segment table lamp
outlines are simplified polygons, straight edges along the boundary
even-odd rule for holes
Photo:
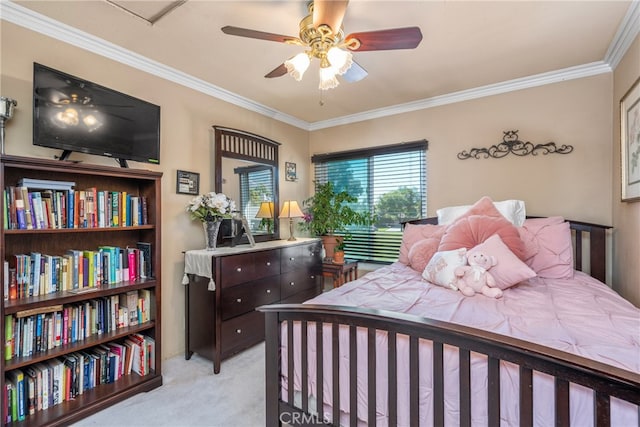
[[[274,202],[262,201],[260,205],[259,209],[254,218],[262,218],[261,224],[265,224],[267,229],[267,233],[271,233],[273,223],[274,215]]]
[[[288,240],[291,241],[295,241],[294,233],[293,218],[303,217],[304,215],[300,208],[296,200],[291,200],[289,201],[284,201],[279,218],[289,218],[290,236]]]

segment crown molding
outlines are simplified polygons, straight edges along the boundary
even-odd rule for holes
[[[604,62],[608,63],[612,69],[615,69],[633,42],[640,32],[640,1],[636,0],[633,0],[616,34],[605,55]]]
[[[312,123],[302,120],[249,99],[170,67],[87,33],[57,21],[7,0],[0,0],[0,19],[12,23],[124,64],[156,76],[192,89],[229,103],[304,130],[311,131],[441,106],[534,87],[611,72],[620,61],[640,31],[640,1],[633,1],[602,61],[534,75],[434,97]]]

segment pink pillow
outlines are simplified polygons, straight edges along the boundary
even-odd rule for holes
[[[483,242],[493,235],[498,234],[502,240],[507,246],[518,258],[523,259],[525,254],[524,245],[517,228],[499,213],[499,216],[465,215],[452,224],[448,226],[438,248],[439,251],[456,249],[462,247],[470,249]]]
[[[409,266],[413,269],[419,272],[423,272],[426,266],[434,255],[438,250],[440,239],[432,238],[429,238],[421,240],[412,246],[409,252]]]
[[[525,263],[536,272],[539,277],[565,279],[573,278],[574,272],[573,250],[570,225],[563,217],[557,217],[527,219],[519,231],[521,238],[525,244],[526,251]]]
[[[470,257],[474,252],[480,251],[488,255],[494,256],[497,260],[497,264],[488,270],[494,278],[496,282],[496,286],[503,290],[515,285],[523,281],[536,276],[535,271],[530,268],[515,255],[502,240],[499,235],[495,234],[484,241],[467,252],[467,257]]]
[[[427,239],[435,242],[436,249],[447,226],[442,225],[424,224],[406,224],[403,233],[402,243],[401,244],[398,261],[404,264],[410,265],[409,253],[413,245],[420,241]]]

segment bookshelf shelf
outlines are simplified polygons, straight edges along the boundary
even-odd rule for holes
[[[0,180],[3,196],[0,200],[4,223],[0,230],[0,255],[6,265],[0,271],[2,306],[0,314],[0,413],[6,418],[23,403],[6,401],[11,413],[6,412],[5,399],[13,395],[6,390],[18,385],[22,373],[25,394],[23,416],[0,419],[0,424],[13,427],[70,424],[138,393],[149,391],[162,385],[161,354],[161,284],[160,257],[161,250],[160,207],[162,173],[144,170],[119,168],[44,159],[2,155],[0,159]],[[26,229],[26,219],[20,227],[17,220],[20,194],[44,191],[48,189],[15,189],[23,178],[75,182],[73,191],[53,195],[51,210],[43,202],[42,206],[50,216],[49,227]],[[44,376],[54,378],[53,367],[56,363],[79,378],[73,389],[61,390],[64,395],[46,409],[35,407],[30,414],[28,389]],[[82,266],[83,276],[74,276],[70,269],[73,251],[83,251]],[[91,203],[95,200],[105,203],[106,209],[98,211]],[[44,269],[39,280],[33,278],[36,264]],[[74,220],[81,224],[108,224],[104,226],[68,226]],[[72,208],[68,202],[81,194],[83,199]],[[30,256],[34,253],[48,256],[44,262]],[[137,359],[125,357],[135,346]],[[145,376],[135,373],[144,362]],[[116,248],[108,256],[106,247]],[[126,364],[135,366],[129,374]],[[82,375],[74,363],[84,369]],[[18,285],[18,271],[23,272]],[[86,199],[91,193],[99,197]],[[133,266],[129,280],[129,265]]]

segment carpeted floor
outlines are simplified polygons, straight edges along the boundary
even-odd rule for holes
[[[149,392],[136,395],[77,423],[73,426],[116,426],[120,427],[125,426],[220,427],[234,426],[243,427],[264,426],[265,420],[264,342],[222,362],[220,374],[214,375],[212,362],[196,355],[187,361],[182,355],[163,361],[163,386]]]

